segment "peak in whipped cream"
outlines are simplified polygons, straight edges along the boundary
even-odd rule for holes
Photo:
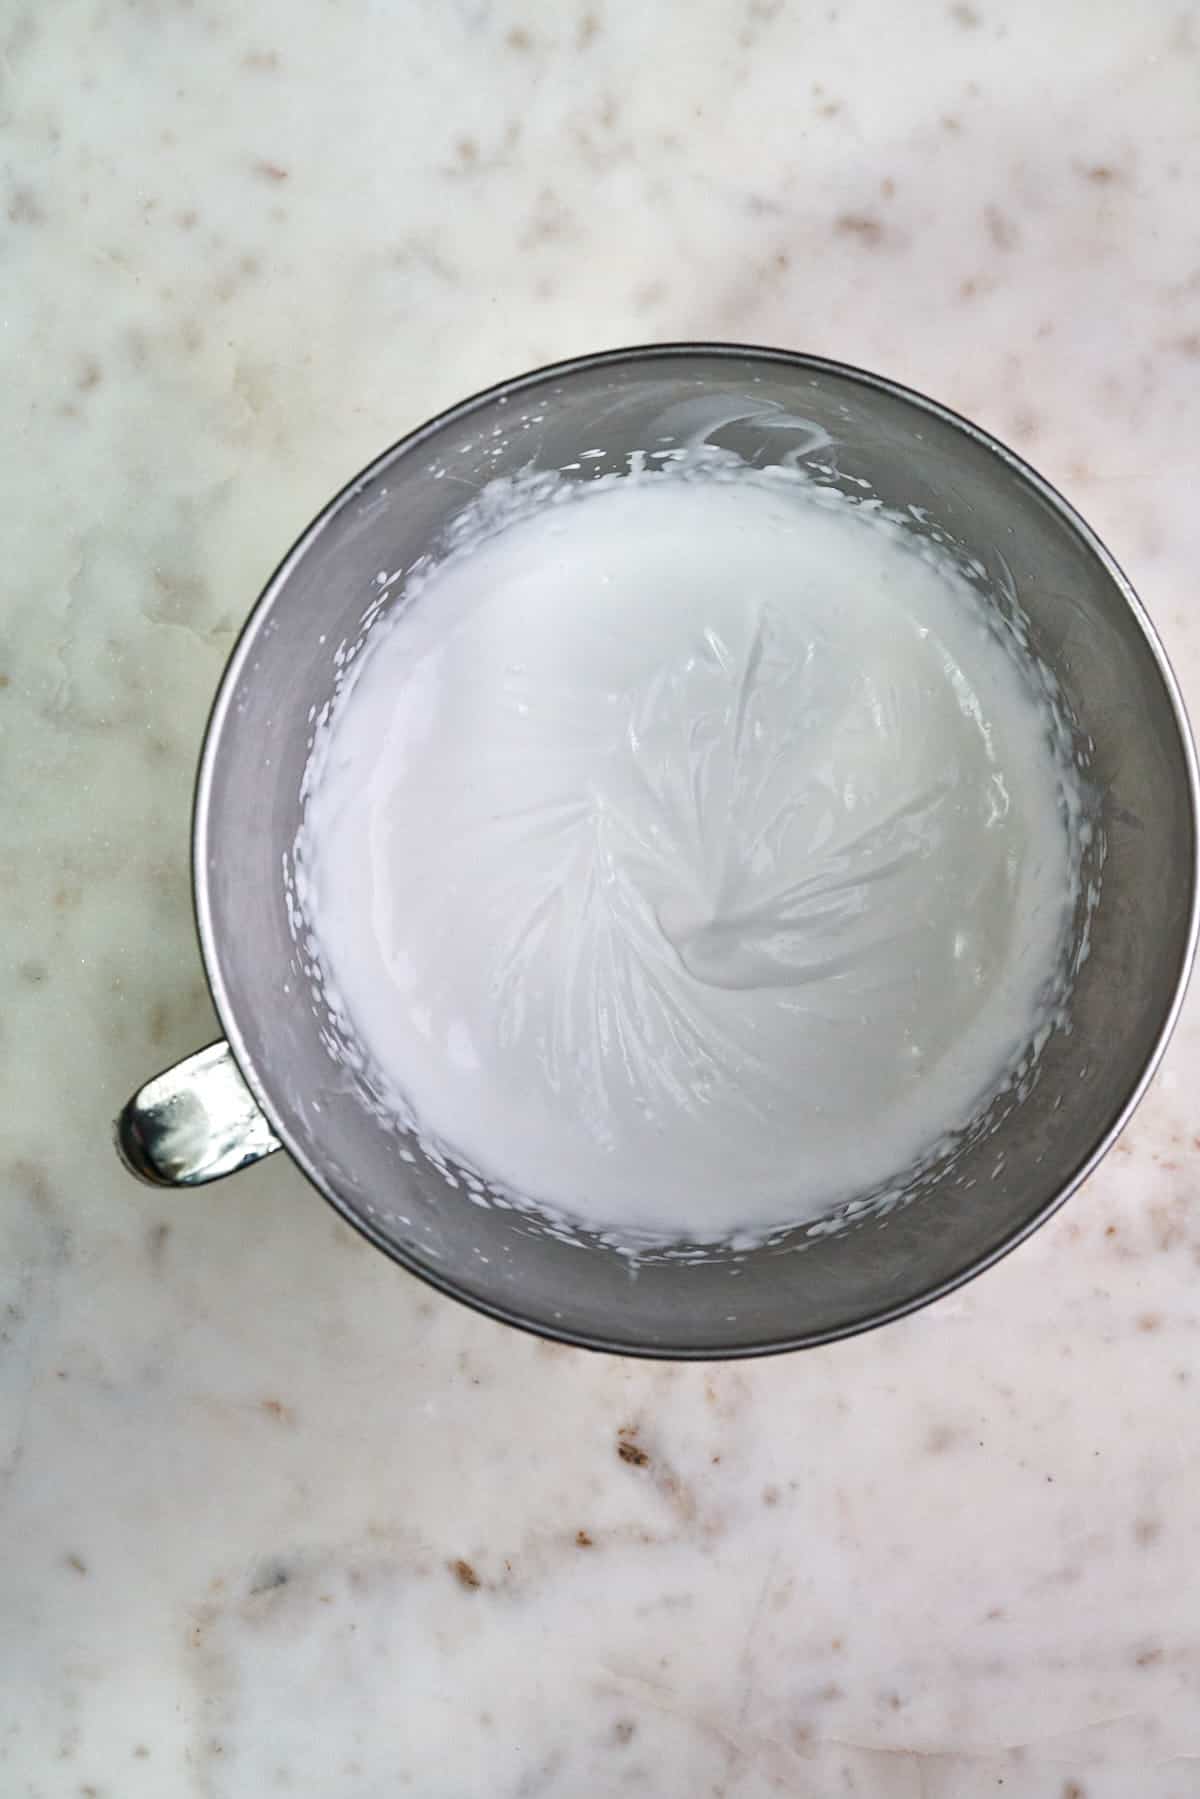
[[[786,471],[666,469],[549,488],[538,502],[496,503],[373,624],[313,742],[295,858],[297,902],[336,1032],[407,1129],[499,1191],[581,1225],[642,1240],[713,1242],[813,1219],[912,1170],[983,1111],[1035,1054],[1061,1005],[1078,877],[1078,794],[1067,748],[1020,648],[946,554],[887,514]]]

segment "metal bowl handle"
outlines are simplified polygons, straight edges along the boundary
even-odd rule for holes
[[[139,1178],[156,1186],[187,1186],[201,1184],[234,1172],[275,1152],[280,1146],[237,1067],[227,1043],[221,1039],[156,1075],[132,1095],[114,1123],[116,1148],[126,1167]]]

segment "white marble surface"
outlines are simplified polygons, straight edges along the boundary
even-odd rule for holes
[[[799,345],[888,371],[979,417],[1066,487],[1134,575],[1200,707],[1195,459],[1200,433],[1200,17],[1180,0],[905,0],[700,0],[689,6],[546,0],[181,0],[0,6],[0,356],[3,370],[0,804],[0,1791],[6,1799],[257,1799],[276,1790],[338,1799],[869,1796],[873,1799],[1177,1799],[1200,1793],[1200,1213],[1200,1013],[1192,1002],[1154,1091],[1108,1163],[1049,1229],[963,1293],[875,1336],[777,1363],[709,1369],[627,1364],[540,1345],[441,1302],[362,1245],[283,1164],[179,1200],[135,1186],[109,1153],[109,1117],[137,1079],[212,1033],[188,909],[188,794],[207,705],[235,629],[282,546],[342,478],[431,410],[504,373],[585,348],[693,334]],[[620,1460],[617,1432],[636,1423],[648,1463]]]

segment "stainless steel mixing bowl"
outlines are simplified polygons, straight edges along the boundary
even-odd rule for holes
[[[667,345],[601,354],[533,373],[462,403],[391,448],[326,507],[271,578],[234,649],[213,708],[199,769],[194,816],[194,892],[202,954],[226,1038],[143,1087],[118,1120],[118,1146],[133,1171],[164,1184],[197,1184],[282,1147],[346,1220],[410,1271],[492,1316],[582,1345],[681,1358],[740,1356],[819,1343],[900,1316],[980,1272],[1044,1221],[1097,1165],[1147,1086],[1181,1005],[1197,930],[1197,779],[1195,755],[1178,688],[1157,638],[1129,583],[1091,531],[1045,481],[985,433],[938,405],[877,376],[802,355],[724,345]],[[914,509],[914,529],[939,532],[984,571],[990,604],[1023,610],[1038,655],[1055,673],[1089,765],[1106,855],[1087,957],[1074,983],[1070,1029],[1052,1036],[1026,1098],[1009,1098],[912,1199],[884,1214],[868,1208],[825,1235],[799,1228],[753,1251],[631,1260],[584,1233],[567,1242],[521,1212],[477,1206],[383,1124],[325,1047],[289,922],[282,868],[295,836],[312,716],[333,690],[332,645],[356,638],[382,572],[405,567],[437,544],[467,500],[492,478],[533,467],[583,480],[626,467],[629,454],[700,437],[755,462],[810,461],[835,483],[866,482],[887,505]]]

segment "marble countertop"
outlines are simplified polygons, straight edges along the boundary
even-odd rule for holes
[[[969,1288],[900,1325],[820,1352],[747,1366],[645,1366],[542,1345],[440,1300],[353,1237],[283,1160],[189,1198],[156,1194],[125,1177],[109,1150],[110,1117],[140,1078],[214,1034],[189,912],[189,790],[208,703],[237,626],[283,546],[341,480],[424,415],[497,377],[576,351],[656,338],[718,337],[799,346],[888,372],[979,418],[1068,491],[1132,574],[1200,711],[1195,460],[1200,434],[1200,12],[1182,1],[698,0],[685,8],[611,0],[130,0],[0,10],[0,365],[3,369],[0,805],[0,1791],[6,1799],[258,1799],[276,1791],[343,1799],[868,1797],[872,1799],[1179,1799],[1200,1793],[1200,1099],[1200,994],[1187,1010],[1156,1086],[1105,1166],[1046,1230]],[[621,1460],[617,1433],[636,1424],[648,1463]]]

